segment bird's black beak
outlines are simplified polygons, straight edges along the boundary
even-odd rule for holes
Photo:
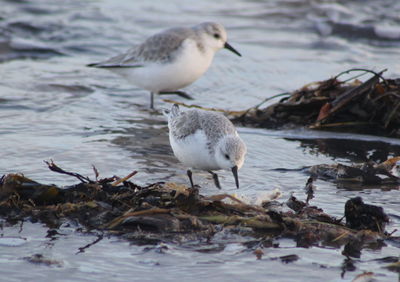
[[[224,47],[225,48],[231,51],[237,55],[241,57],[241,54],[235,49],[227,42],[225,42]]]
[[[231,167],[233,168],[231,169],[234,176],[237,189],[239,189],[239,185],[238,172],[238,168],[237,166],[233,166],[235,167]]]

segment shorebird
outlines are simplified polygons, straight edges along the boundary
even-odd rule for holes
[[[101,62],[87,65],[90,67],[106,68],[120,75],[126,79],[132,84],[140,88],[150,91],[150,108],[154,108],[154,94],[176,94],[190,99],[191,97],[179,89],[183,88],[191,84],[203,75],[211,64],[215,53],[220,49],[225,48],[240,56],[242,55],[232,47],[227,41],[227,34],[225,28],[220,24],[212,22],[205,22],[192,27],[182,27],[172,28],[156,34],[150,37],[141,44],[134,46],[126,52]]]
[[[232,171],[235,179],[236,187],[239,188],[238,171],[243,165],[247,149],[245,144],[239,136],[234,126],[229,119],[219,113],[193,109],[194,110],[180,111],[179,106],[175,104],[170,111],[163,112],[168,117],[169,136],[170,144],[174,153],[178,160],[188,167],[187,174],[189,178],[191,186],[194,187],[191,168],[203,170],[209,172],[213,177],[215,185],[220,189],[221,187],[217,175],[213,170],[228,169]]]

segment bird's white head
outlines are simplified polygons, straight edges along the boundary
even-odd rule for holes
[[[194,30],[196,30],[203,40],[204,47],[212,49],[215,52],[223,48],[225,48],[231,51],[240,57],[242,55],[230,45],[227,41],[227,34],[225,28],[221,24],[212,22],[204,22],[194,27]]]
[[[237,188],[239,188],[238,174],[237,172],[242,166],[244,162],[245,157],[247,150],[245,143],[241,140],[239,136],[230,135],[225,137],[219,142],[215,151],[215,159],[218,165],[223,169],[231,169],[234,176]]]

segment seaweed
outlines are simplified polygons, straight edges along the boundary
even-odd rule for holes
[[[119,236],[138,244],[148,244],[210,238],[222,228],[234,232],[238,227],[253,236],[284,237],[293,238],[298,246],[307,247],[318,244],[325,244],[337,247],[353,242],[378,241],[392,237],[384,230],[387,217],[381,208],[364,204],[360,198],[350,200],[345,208],[346,223],[325,213],[322,209],[311,205],[314,177],[310,178],[306,185],[307,198],[306,202],[297,199],[292,195],[286,204],[292,210],[275,209],[273,202],[265,202],[260,205],[251,205],[227,194],[208,196],[200,195],[198,188],[191,188],[180,184],[159,182],[143,187],[135,184],[128,179],[136,174],[136,170],[124,178],[112,177],[99,179],[99,174],[95,168],[95,180],[62,169],[52,162],[46,162],[52,171],[75,177],[81,182],[77,184],[65,187],[41,184],[19,174],[7,174],[2,177],[0,183],[0,216],[12,224],[26,220],[45,223],[53,234],[66,220],[75,223],[82,232],[94,232],[98,234],[98,238],[90,244],[79,249],[79,253],[101,240],[105,234]],[[286,262],[295,261],[296,257],[281,258],[281,260]],[[365,221],[369,214],[373,214],[372,224]],[[361,224],[354,223],[354,219],[361,219]],[[262,253],[256,252],[257,256],[262,257]]]
[[[231,118],[233,122],[243,125],[273,129],[282,129],[295,128],[300,126],[312,129],[341,131],[359,133],[365,133],[400,138],[400,110],[400,79],[387,79],[382,76],[385,70],[378,72],[362,69],[350,69],[324,81],[311,83],[291,93],[284,93],[273,96],[272,98],[284,96],[280,101],[264,108],[260,108],[269,98],[255,106],[244,111],[234,112],[226,112]],[[339,80],[340,76],[353,72],[361,72],[361,74],[346,80]],[[373,76],[362,83],[358,77],[367,73]]]
[[[315,165],[309,168],[310,174],[314,177],[327,180],[344,183],[344,182],[368,185],[395,185],[397,186],[400,181],[398,174],[398,163],[400,159],[400,155],[389,159],[381,163],[377,163],[369,161],[352,165],[336,164],[323,164]]]
[[[348,200],[345,205],[345,210],[346,226],[353,229],[367,229],[380,232],[385,229],[385,224],[389,222],[388,216],[384,213],[383,208],[373,205],[365,204],[361,197],[355,197]]]

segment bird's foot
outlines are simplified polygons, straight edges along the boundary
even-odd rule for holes
[[[177,95],[183,98],[190,100],[194,100],[194,98],[189,95],[185,92],[181,91],[164,91],[157,93],[160,95]]]

